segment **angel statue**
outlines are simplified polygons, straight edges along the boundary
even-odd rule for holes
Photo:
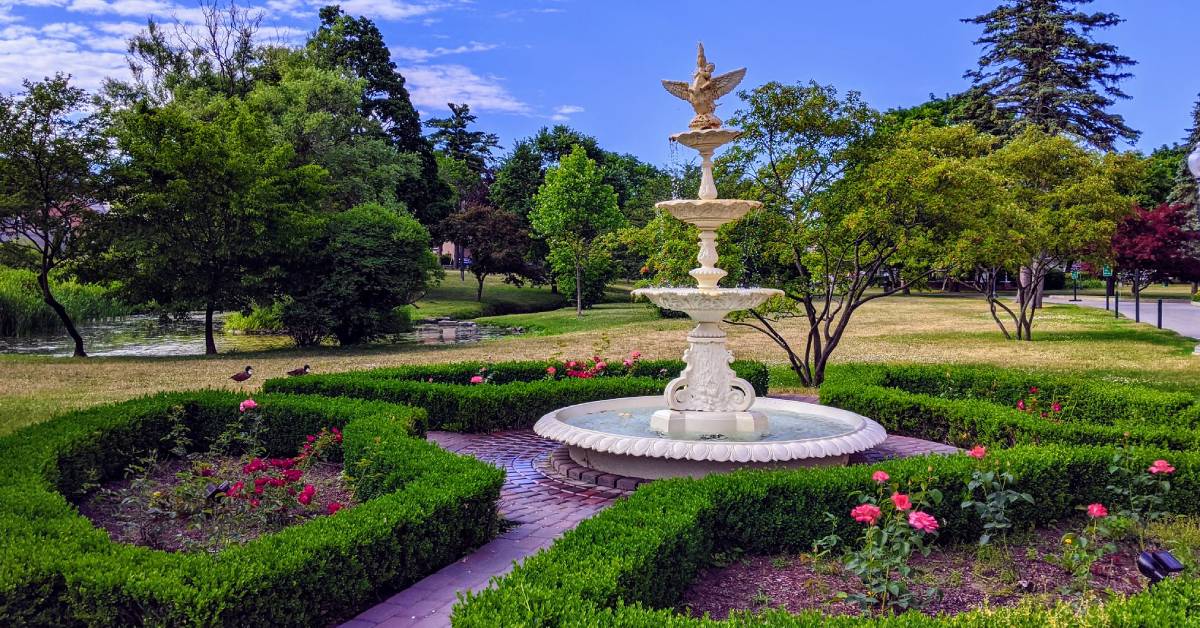
[[[695,130],[716,129],[721,127],[721,120],[714,115],[717,99],[731,92],[743,79],[746,69],[741,68],[713,78],[715,66],[707,61],[702,42],[698,46],[697,67],[691,82],[663,80],[662,84],[669,93],[692,104],[696,115],[689,124],[689,128]]]

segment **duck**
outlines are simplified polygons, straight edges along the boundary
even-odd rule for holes
[[[303,367],[287,371],[287,376],[300,376],[308,374],[310,371],[310,366],[306,363]]]
[[[241,383],[246,381],[250,379],[253,374],[253,370],[252,366],[247,365],[243,371],[236,373],[230,377],[233,381]]]

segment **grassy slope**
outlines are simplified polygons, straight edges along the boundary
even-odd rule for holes
[[[457,272],[447,272],[441,283],[432,289],[417,303],[413,311],[413,319],[446,317],[458,319],[468,319],[495,314],[534,312],[558,308],[564,306],[565,300],[561,295],[551,293],[549,287],[529,287],[519,288],[503,282],[501,277],[488,277],[485,281],[482,301],[476,301],[477,283],[473,275],[467,274],[465,281],[461,280]]]
[[[480,344],[454,347],[394,346],[344,350],[329,348],[190,358],[121,358],[76,360],[27,357],[0,357],[0,434],[46,418],[59,411],[163,390],[207,387],[239,388],[226,378],[246,364],[253,364],[258,372],[246,390],[253,392],[261,381],[307,362],[319,373],[399,364],[474,359],[489,360],[565,358],[593,355],[617,356],[639,349],[647,358],[678,357],[684,349],[689,321],[656,319],[646,305],[610,303],[586,313],[580,322],[570,309],[488,320],[529,327],[534,333]],[[898,297],[874,301],[859,310],[835,356],[835,361],[988,363],[1004,366],[1092,372],[1119,382],[1139,382],[1168,386],[1193,386],[1200,381],[1200,356],[1191,355],[1195,342],[1148,325],[1113,319],[1103,311],[1055,304],[1040,312],[1035,325],[1035,342],[1003,341],[979,299]],[[730,330],[732,351],[739,357],[760,359],[780,365],[786,356],[762,334],[741,327]],[[797,386],[785,368],[773,369],[775,389]],[[799,339],[804,329],[799,320],[782,325],[791,339]]]

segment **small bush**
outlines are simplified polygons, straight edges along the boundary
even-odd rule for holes
[[[901,366],[847,365],[831,368],[821,391],[822,402],[873,418],[891,432],[964,446],[980,443],[1000,445],[1052,443],[1076,444],[1117,443],[1129,432],[1131,443],[1184,450],[1200,447],[1200,410],[1194,395],[1051,374],[1000,369],[990,367],[905,365]],[[1048,411],[1045,417],[1017,409],[1018,403],[1036,393],[1044,409],[1053,401],[1061,404],[1061,413]]]

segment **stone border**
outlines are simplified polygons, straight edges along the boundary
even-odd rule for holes
[[[599,471],[580,465],[570,458],[568,447],[564,445],[553,451],[549,457],[549,464],[554,471],[571,479],[625,491],[633,491],[640,485],[652,481],[642,478],[622,476]]]

